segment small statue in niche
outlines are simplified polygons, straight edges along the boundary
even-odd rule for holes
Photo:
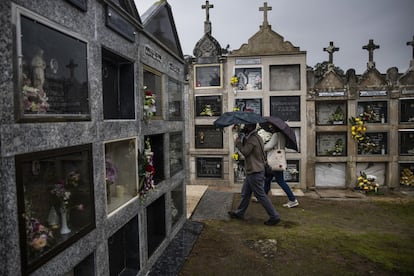
[[[200,131],[199,134],[199,138],[200,144],[204,144],[204,141],[205,135],[203,131]]]
[[[43,89],[43,85],[45,80],[45,75],[46,63],[44,60],[43,55],[44,51],[43,50],[39,48],[36,54],[33,58],[31,62],[32,72],[32,81],[33,87],[39,89]]]

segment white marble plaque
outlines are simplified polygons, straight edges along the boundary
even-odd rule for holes
[[[345,163],[318,163],[315,167],[315,187],[346,187],[345,178],[346,167]]]

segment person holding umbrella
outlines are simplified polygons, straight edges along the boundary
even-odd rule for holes
[[[245,132],[243,139],[239,136],[235,139],[235,145],[245,157],[245,161],[246,177],[244,181],[241,193],[241,201],[238,207],[235,211],[229,211],[228,213],[231,218],[240,219],[244,219],[244,215],[249,205],[252,192],[262,205],[270,217],[264,224],[271,226],[278,224],[280,221],[280,216],[265,193],[263,184],[264,178],[265,157],[263,140],[257,133],[256,128],[256,124],[246,124],[244,128]]]
[[[282,206],[290,208],[297,207],[299,203],[291,190],[289,186],[285,181],[283,171],[272,171],[272,174],[265,178],[264,189],[266,195],[270,191],[272,179],[275,178],[280,187],[281,187],[288,197],[289,201]],[[264,151],[267,152],[273,149],[276,145],[280,144],[280,148],[284,149],[286,144],[286,138],[284,134],[280,132],[273,132],[271,139],[264,145]]]

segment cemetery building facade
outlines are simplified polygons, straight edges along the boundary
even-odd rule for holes
[[[186,144],[184,79],[185,64],[170,5],[164,1],[157,2],[140,17],[133,1],[93,0],[25,1],[7,0],[0,3],[1,40],[0,123],[0,218],[2,226],[0,241],[0,275],[146,275],[170,242],[186,222]]]
[[[407,72],[399,73],[396,67],[388,69],[386,73],[381,73],[376,69],[373,54],[378,47],[371,39],[360,51],[367,50],[369,55],[366,72],[358,76],[352,68],[345,73],[333,64],[333,54],[339,50],[332,41],[324,50],[329,53],[329,60],[321,63],[313,68],[306,65],[306,53],[272,30],[267,20],[267,13],[271,11],[266,2],[258,10],[263,12],[263,22],[258,32],[237,50],[229,51],[221,47],[211,34],[211,24],[208,10],[214,6],[207,2],[201,7],[206,10],[205,33],[194,49],[194,57],[189,57],[189,98],[191,115],[189,119],[189,162],[190,184],[200,184],[233,187],[240,187],[245,176],[244,171],[243,157],[234,146],[233,139],[234,131],[232,127],[217,130],[212,123],[224,112],[238,110],[254,112],[263,116],[277,116],[286,121],[295,132],[299,151],[287,150],[288,168],[283,175],[290,186],[302,189],[331,188],[354,189],[372,189],[376,186],[395,189],[414,185],[414,129],[413,120],[414,104],[413,55]],[[361,180],[374,185],[360,185]],[[413,41],[408,41],[407,46],[413,46]]]

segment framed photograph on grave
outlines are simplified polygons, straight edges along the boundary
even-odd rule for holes
[[[343,125],[347,123],[346,101],[320,101],[316,103],[316,125]]]
[[[155,119],[162,119],[162,105],[163,101],[162,94],[162,74],[154,69],[144,65],[143,77],[144,89],[144,93],[150,91],[152,95],[155,99],[155,106],[151,106],[150,108],[153,115],[152,118]],[[145,103],[143,108],[146,108]],[[182,99],[182,97],[179,98]]]
[[[223,176],[223,159],[221,158],[209,157],[197,157],[196,160],[197,177],[202,178],[222,178]]]
[[[222,64],[218,64],[216,65],[195,65],[194,68],[194,77],[195,87],[196,89],[207,88],[222,88],[223,85],[222,80]]]
[[[140,268],[140,261],[139,224],[138,216],[134,216],[130,221],[109,237],[108,242],[109,268],[109,275],[135,275],[139,272]]]
[[[16,39],[17,73],[16,111],[18,120],[23,121],[56,121],[79,120],[90,120],[88,72],[87,68],[88,54],[88,44],[79,35],[65,29],[61,26],[42,17],[38,16],[16,7],[15,12]]]
[[[106,189],[107,207],[108,214],[109,213],[120,207],[131,199],[136,196],[137,192],[138,175],[137,162],[137,153],[136,138],[131,138],[129,139],[118,140],[105,143],[105,185],[101,188]]]
[[[399,179],[401,188],[402,187],[410,187],[414,186],[414,163],[400,163],[399,165],[400,177]]]
[[[236,86],[237,90],[245,90],[249,91],[262,90],[262,67],[238,67],[234,69],[234,74],[237,78],[238,82]]]
[[[299,64],[293,64],[291,65],[270,65],[269,69],[270,71],[270,91],[295,91],[301,89],[300,66]]]
[[[300,180],[300,160],[287,160],[287,169],[283,172],[284,178],[287,182],[299,182]]]
[[[366,135],[368,138],[370,142],[371,146],[367,148],[368,147],[362,147],[362,143],[358,143],[358,154],[369,154],[384,155],[388,153],[388,133],[386,132],[367,132]]]
[[[102,51],[102,76],[103,98],[103,104],[104,120],[131,119],[135,119],[135,112],[134,75],[134,63],[130,60],[124,58],[107,49],[103,48]]]
[[[210,125],[198,125],[196,126],[195,127],[195,148],[216,148],[222,149],[223,147],[223,132],[222,130]]]
[[[169,77],[168,80],[168,114],[168,120],[174,120],[179,121],[183,120],[183,94],[182,83],[175,79]]]
[[[78,146],[17,155],[15,159],[19,226],[20,234],[20,244],[23,274],[27,275],[91,231],[95,228],[95,211],[93,174],[92,163],[92,145],[88,144]]]
[[[195,99],[195,116],[197,117],[202,116],[202,117],[206,116],[209,117],[216,116],[220,116],[222,113],[222,100],[220,95],[216,95],[212,96],[196,96]]]
[[[239,109],[238,110],[242,111],[251,112],[255,113],[259,115],[262,115],[262,99],[235,99],[235,107]]]
[[[317,141],[316,152],[317,156],[345,156],[347,153],[347,147],[346,149],[347,142],[346,137],[347,137],[346,133],[340,133],[324,132],[322,133],[317,133],[316,137]]]
[[[300,121],[301,107],[300,100],[300,96],[270,96],[270,115],[279,117],[286,121]]]
[[[400,130],[399,133],[399,151],[400,155],[414,155],[414,129],[410,129],[412,130]]]
[[[367,102],[363,101],[359,101],[357,105],[357,113],[358,115],[363,114],[364,116],[368,116],[370,119],[366,122],[371,123],[387,123],[388,121],[388,105],[386,101],[371,101]]]
[[[183,148],[183,141],[184,141],[182,132],[175,132],[169,134],[169,145],[170,143],[169,152],[169,153],[170,176],[172,176],[183,169],[184,165]]]
[[[400,118],[399,119],[400,123],[414,123],[414,98],[408,98],[406,99],[400,99],[399,104],[400,102],[400,107],[399,114]]]

